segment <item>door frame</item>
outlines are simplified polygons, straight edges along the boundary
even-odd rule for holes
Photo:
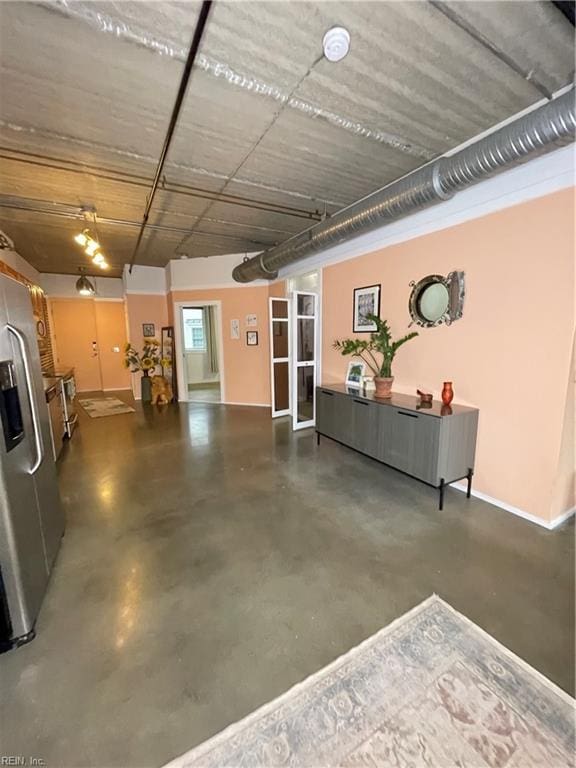
[[[303,277],[307,276],[313,273],[317,273],[318,277],[317,296],[318,294],[317,308],[317,327],[316,366],[316,371],[318,387],[322,381],[322,360],[323,332],[322,328],[323,318],[323,267],[316,267],[318,268],[295,272],[286,276],[285,280],[286,288],[286,297],[290,299],[297,289],[293,287],[292,283]],[[298,291],[301,292],[311,292],[309,291]]]
[[[292,411],[292,351],[291,340],[292,334],[291,321],[292,303],[291,299],[284,297],[269,297],[269,325],[270,347],[270,370],[271,392],[271,414],[273,418],[290,415]],[[284,362],[288,363],[288,391],[289,399],[288,408],[281,411],[275,411],[275,389],[274,366],[274,362]],[[288,357],[284,358],[274,358],[273,321],[282,322],[286,322],[288,330]],[[273,318],[272,307],[274,301],[281,301],[286,302],[287,308],[287,318]]]
[[[318,352],[318,311],[320,299],[319,294],[313,291],[300,291],[296,290],[291,293],[291,326],[292,346],[291,355],[292,359],[291,372],[292,394],[291,398],[292,410],[292,431],[314,427],[316,423],[316,389],[318,385],[319,377],[317,356]],[[298,368],[307,368],[312,368],[313,374],[313,412],[312,419],[302,422],[298,422]],[[314,319],[314,357],[312,361],[298,361],[298,344],[297,327],[299,319]],[[314,296],[314,315],[298,315],[297,311],[298,299],[299,295]]]
[[[217,308],[216,318],[218,345],[218,360],[220,379],[220,403],[225,403],[225,376],[223,346],[223,335],[222,304],[221,300],[211,300],[205,299],[173,302],[175,359],[178,387],[178,402],[189,402],[188,393],[188,383],[184,373],[183,314],[182,309],[187,308],[201,308],[207,306],[213,306]]]

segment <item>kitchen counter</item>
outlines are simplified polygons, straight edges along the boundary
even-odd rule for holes
[[[74,373],[74,368],[63,368],[61,369],[55,369],[52,373],[52,375],[43,374],[44,388],[47,398],[51,395],[53,391],[63,379],[70,378]]]
[[[43,376],[43,381],[45,394],[48,399],[52,393],[58,386],[62,380],[62,376],[57,375],[55,376]]]
[[[58,378],[62,378],[66,379],[74,375],[74,368],[73,367],[69,368],[55,369],[54,372],[54,376]]]

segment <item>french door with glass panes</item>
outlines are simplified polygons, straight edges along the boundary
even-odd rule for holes
[[[292,408],[293,430],[315,426],[316,355],[317,344],[316,340],[318,316],[318,295],[313,293],[294,291],[292,298]]]
[[[272,418],[288,415],[291,411],[290,374],[290,326],[289,317],[290,303],[288,299],[270,297],[269,302],[270,334],[271,386]]]

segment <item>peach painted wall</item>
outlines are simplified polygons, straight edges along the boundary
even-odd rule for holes
[[[552,503],[558,472],[574,322],[574,191],[565,190],[462,224],[324,268],[323,277],[323,383],[342,381],[348,360],[332,349],[333,340],[351,335],[353,287],[382,284],[381,315],[390,321],[394,337],[405,334],[411,319],[408,312],[409,282],[431,273],[445,274],[457,268],[466,272],[466,299],[463,318],[450,326],[419,330],[420,336],[400,349],[394,365],[395,390],[413,392],[417,386],[439,395],[443,380],[453,380],[456,401],[476,405],[480,410],[475,489],[547,521],[557,512]]]
[[[562,436],[559,461],[552,508],[552,519],[566,511],[576,506],[576,333],[573,342],[571,363],[566,391]]]
[[[286,298],[286,281],[277,281],[270,284],[268,289],[268,293],[270,297],[282,298]]]
[[[219,300],[222,304],[223,353],[224,363],[225,401],[232,403],[243,403],[259,405],[270,404],[269,336],[268,323],[268,285],[263,286],[176,291],[170,294],[171,314],[173,310],[173,302],[213,300]],[[246,343],[246,325],[245,320],[247,314],[257,314],[258,325],[253,329],[259,331],[258,346],[248,347]],[[240,320],[240,340],[230,339],[230,322],[233,318]]]
[[[137,350],[141,350],[143,343],[143,331],[142,327],[144,323],[153,323],[155,327],[155,337],[160,340],[162,327],[169,325],[168,304],[167,296],[163,294],[126,294],[125,298],[128,333],[128,340]],[[140,374],[135,374],[131,376],[133,391],[135,398],[140,398]]]

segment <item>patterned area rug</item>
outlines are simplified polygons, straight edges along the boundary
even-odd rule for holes
[[[135,409],[115,397],[106,397],[94,399],[79,399],[78,402],[91,418],[97,418],[135,412]]]
[[[388,766],[396,768],[478,768],[483,765],[492,768],[567,768],[574,765],[574,700],[438,597],[433,596],[319,672],[203,744],[168,764],[170,768],[194,766],[248,768],[254,766],[303,766],[331,768],[338,766]]]

